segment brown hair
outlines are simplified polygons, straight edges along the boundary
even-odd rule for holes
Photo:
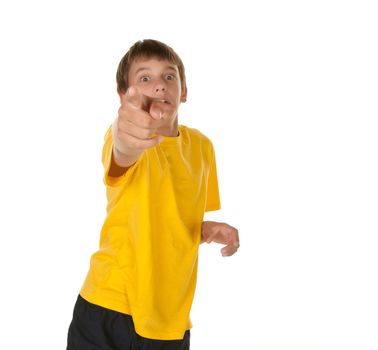
[[[168,60],[171,64],[177,65],[180,77],[182,91],[185,91],[186,87],[185,69],[182,61],[173,49],[167,45],[159,41],[150,39],[146,39],[137,42],[131,46],[129,50],[120,61],[116,74],[117,88],[118,93],[125,93],[128,88],[128,75],[131,64],[136,60],[142,58],[148,59],[151,58],[156,58],[164,60]]]

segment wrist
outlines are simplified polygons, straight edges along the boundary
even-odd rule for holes
[[[136,152],[132,152],[124,151],[119,150],[115,144],[113,144],[113,152],[114,160],[116,164],[122,167],[128,167],[135,163],[139,158],[142,153],[141,151]]]
[[[206,231],[207,221],[203,221],[201,227],[201,243],[205,242],[206,240]]]

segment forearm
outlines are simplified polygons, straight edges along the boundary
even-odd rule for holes
[[[133,164],[139,159],[137,157],[135,160],[129,157],[124,157],[124,155],[116,150],[117,149],[113,146],[112,154],[111,158],[111,162],[108,174],[111,177],[119,177],[125,174],[129,167]]]
[[[113,144],[112,151],[111,164],[109,172],[109,176],[117,177],[123,175],[131,165],[133,165],[139,158],[143,152],[128,152],[128,150],[121,150],[119,145],[121,144],[118,138],[117,119],[116,119],[112,126],[112,130]]]
[[[201,239],[200,243],[204,243],[206,241],[207,237],[206,227],[208,223],[207,221],[203,221],[201,227]]]
[[[131,155],[125,154],[118,150],[118,149],[115,144],[114,146],[113,144],[113,151],[112,158],[115,164],[116,165],[123,168],[127,168],[129,167],[137,161],[141,155],[142,152],[138,154]]]

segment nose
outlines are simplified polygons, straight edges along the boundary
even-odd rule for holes
[[[155,87],[155,91],[156,93],[161,92],[165,92],[166,90],[166,86],[164,81],[163,80],[160,80],[156,83]]]

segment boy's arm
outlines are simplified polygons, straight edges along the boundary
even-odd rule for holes
[[[136,156],[129,156],[125,155],[118,151],[116,147],[113,144],[113,147],[111,159],[111,163],[108,174],[111,177],[119,177],[125,174],[128,169],[132,165],[139,159],[140,155]]]
[[[221,249],[222,256],[230,256],[234,254],[238,249],[240,245],[238,231],[237,229],[225,223],[221,223],[212,221],[202,221],[201,239],[201,243],[205,242],[209,243],[214,242],[227,245]]]
[[[121,95],[121,106],[118,111],[118,116],[112,124],[112,132],[113,144],[110,169],[108,175],[112,177],[118,177],[123,175],[131,165],[135,163],[146,149],[153,147],[162,141],[162,136],[157,135],[156,131],[161,127],[164,121],[155,119],[150,113],[150,107],[153,101],[150,97],[143,95],[136,86],[131,86],[127,92]]]

